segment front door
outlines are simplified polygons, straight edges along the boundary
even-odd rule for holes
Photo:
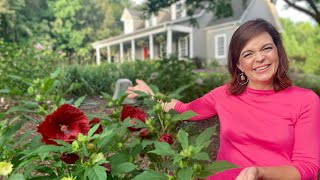
[[[148,48],[149,47],[144,47],[143,50],[143,59],[147,59],[148,57],[149,52],[147,51],[149,51]]]

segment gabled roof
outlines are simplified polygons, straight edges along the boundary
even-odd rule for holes
[[[242,1],[244,0],[233,0],[231,1],[232,5],[233,15],[229,17],[225,18],[218,18],[220,19],[215,18],[211,21],[209,22],[207,26],[211,26],[225,23],[233,21],[241,20],[240,19],[244,13],[249,4],[252,0]]]
[[[131,19],[140,20],[144,20],[143,16],[143,12],[140,11],[135,9],[129,8],[125,8],[123,11],[121,18],[122,21],[127,17],[129,16]]]

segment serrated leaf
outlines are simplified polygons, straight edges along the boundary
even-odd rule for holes
[[[193,174],[193,169],[191,168],[182,168],[184,169],[180,169],[177,174],[178,174],[178,178],[181,180],[190,180]]]
[[[153,153],[158,155],[162,155],[175,156],[176,154],[176,153],[168,143],[164,142],[157,142],[153,143],[155,144],[155,149],[151,151],[147,152],[149,153]]]
[[[214,162],[213,163],[206,166],[205,167],[206,170],[213,172],[220,172],[230,169],[239,167],[226,161],[216,161]]]
[[[81,103],[85,100],[86,96],[83,96],[79,98],[74,102],[74,106],[78,108],[79,106],[80,108]]]
[[[196,146],[203,146],[204,142],[205,144],[206,142],[211,140],[211,138],[216,131],[216,126],[216,125],[209,128],[205,129],[205,131],[201,133],[201,134],[197,136],[196,142]]]
[[[181,131],[180,129],[177,135],[177,137],[179,141],[180,142],[183,149],[187,149],[188,145],[189,147],[188,137],[188,133],[181,129]]]
[[[113,175],[117,175],[123,173],[127,173],[132,171],[136,168],[136,164],[135,166],[134,164],[129,162],[124,162],[126,163],[119,164],[111,167],[112,169],[111,174]]]
[[[208,153],[204,152],[201,152],[196,154],[191,158],[197,160],[211,161],[209,156]]]
[[[195,116],[196,116],[198,115],[194,112],[190,110],[191,111],[187,111],[181,114],[177,114],[173,116],[175,117],[172,118],[172,121],[176,121],[187,120]]]
[[[144,172],[136,176],[135,176],[133,180],[153,180],[151,179],[156,180],[167,180],[168,178],[166,174],[154,171],[148,170],[149,171],[144,171]]]
[[[97,165],[96,166],[90,167],[88,167],[85,172],[85,173],[89,180],[106,180],[107,178],[106,170],[103,166]]]

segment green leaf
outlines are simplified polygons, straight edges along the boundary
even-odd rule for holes
[[[103,166],[97,165],[96,166],[90,167],[87,168],[85,172],[85,174],[88,178],[90,180],[106,180],[107,178],[106,170]]]
[[[158,94],[159,92],[159,88],[156,86],[152,84],[149,85],[149,86],[152,91],[154,94]]]
[[[188,133],[181,129],[181,131],[180,129],[177,135],[177,137],[179,141],[180,142],[183,149],[187,149],[188,145],[189,147],[188,137]]]
[[[74,106],[78,108],[79,106],[80,108],[81,103],[85,100],[86,96],[83,96],[79,98],[74,102]]]
[[[191,180],[193,173],[193,169],[191,168],[182,168],[184,169],[180,169],[177,174],[178,174],[178,178],[181,180]]]
[[[174,157],[174,161],[172,162],[177,163],[183,159],[184,157],[179,154]]]
[[[22,175],[24,174],[13,174],[6,180],[25,180],[24,176]]]
[[[196,116],[198,115],[194,112],[190,110],[191,111],[187,111],[181,114],[179,114],[175,115],[172,119],[172,121],[176,121],[187,120],[195,116]]]
[[[123,173],[127,173],[133,171],[136,167],[137,166],[130,162],[124,162],[126,163],[119,164],[111,167],[112,169],[111,173],[113,174],[111,175],[117,175]]]
[[[41,146],[35,150],[25,156],[28,156],[41,153],[52,152],[62,152],[66,150],[66,148],[62,146],[48,145],[43,145]]]
[[[94,133],[94,131],[95,133],[98,128],[99,128],[100,124],[99,122],[98,124],[96,124],[91,128],[90,129],[87,136],[89,137],[87,138],[91,138]]]
[[[157,141],[153,141],[145,139],[143,140],[141,146],[142,144],[143,149],[148,145],[150,145],[154,143],[154,142],[158,142]]]
[[[211,138],[216,131],[216,126],[217,125],[213,126],[209,128],[208,128],[197,137],[196,142],[196,146],[203,146],[204,142],[205,144],[206,142],[211,140]]]
[[[148,170],[149,171],[144,171],[144,172],[140,174],[133,178],[135,179],[132,180],[153,180],[151,179],[156,180],[167,180],[168,178],[168,176],[166,174],[154,171]]]
[[[220,172],[230,169],[239,167],[226,161],[216,161],[214,162],[213,163],[206,166],[205,167],[206,170],[213,172]]]
[[[159,155],[164,155],[175,156],[176,154],[176,153],[168,143],[164,142],[157,142],[153,143],[155,144],[155,149],[151,151],[147,152],[149,153],[153,153]]]
[[[209,156],[208,153],[204,152],[201,152],[196,154],[191,158],[197,160],[211,161]]]

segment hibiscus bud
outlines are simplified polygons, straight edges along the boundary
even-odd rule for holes
[[[91,155],[91,160],[92,164],[94,164],[102,160],[106,160],[106,159],[103,154],[104,153],[97,153],[99,154],[95,153]]]
[[[118,145],[118,148],[122,148],[123,146],[123,144],[119,142],[117,145]]]
[[[78,151],[79,149],[79,145],[77,141],[73,141],[75,142],[72,142],[72,147],[73,151]]]
[[[160,136],[159,141],[162,142],[166,142],[171,145],[172,143],[173,145],[173,137],[169,134],[164,134]]]
[[[170,114],[166,114],[165,117],[166,120],[170,120],[172,116]]]
[[[188,166],[187,162],[186,162],[182,160],[180,161],[179,162],[179,166],[180,168],[184,168]]]
[[[108,103],[108,107],[111,107],[115,104],[111,101],[109,102]]]
[[[79,156],[77,154],[73,153],[70,154],[62,153],[60,157],[60,159],[64,162],[68,164],[74,164],[79,158]]]
[[[64,177],[60,180],[77,180],[75,178],[71,177]]]
[[[148,125],[148,126],[152,125],[152,119],[150,118],[149,117],[146,121],[146,125]]]
[[[5,176],[9,175],[12,171],[12,169],[13,165],[10,163],[4,162],[0,162],[0,175]]]
[[[200,172],[201,170],[201,166],[198,164],[194,164],[193,168],[194,172]]]
[[[94,148],[94,144],[90,143],[87,144],[87,149],[92,150]]]
[[[111,165],[108,163],[103,163],[102,166],[105,167],[107,175],[108,173],[108,176],[111,172]]]
[[[140,137],[143,139],[148,137],[149,133],[148,129],[145,128],[141,130],[139,136]]]
[[[35,101],[39,102],[42,101],[42,96],[39,94],[38,93],[35,97]]]
[[[86,142],[87,140],[87,136],[86,136],[81,133],[80,132],[77,138],[78,141],[81,142]]]

